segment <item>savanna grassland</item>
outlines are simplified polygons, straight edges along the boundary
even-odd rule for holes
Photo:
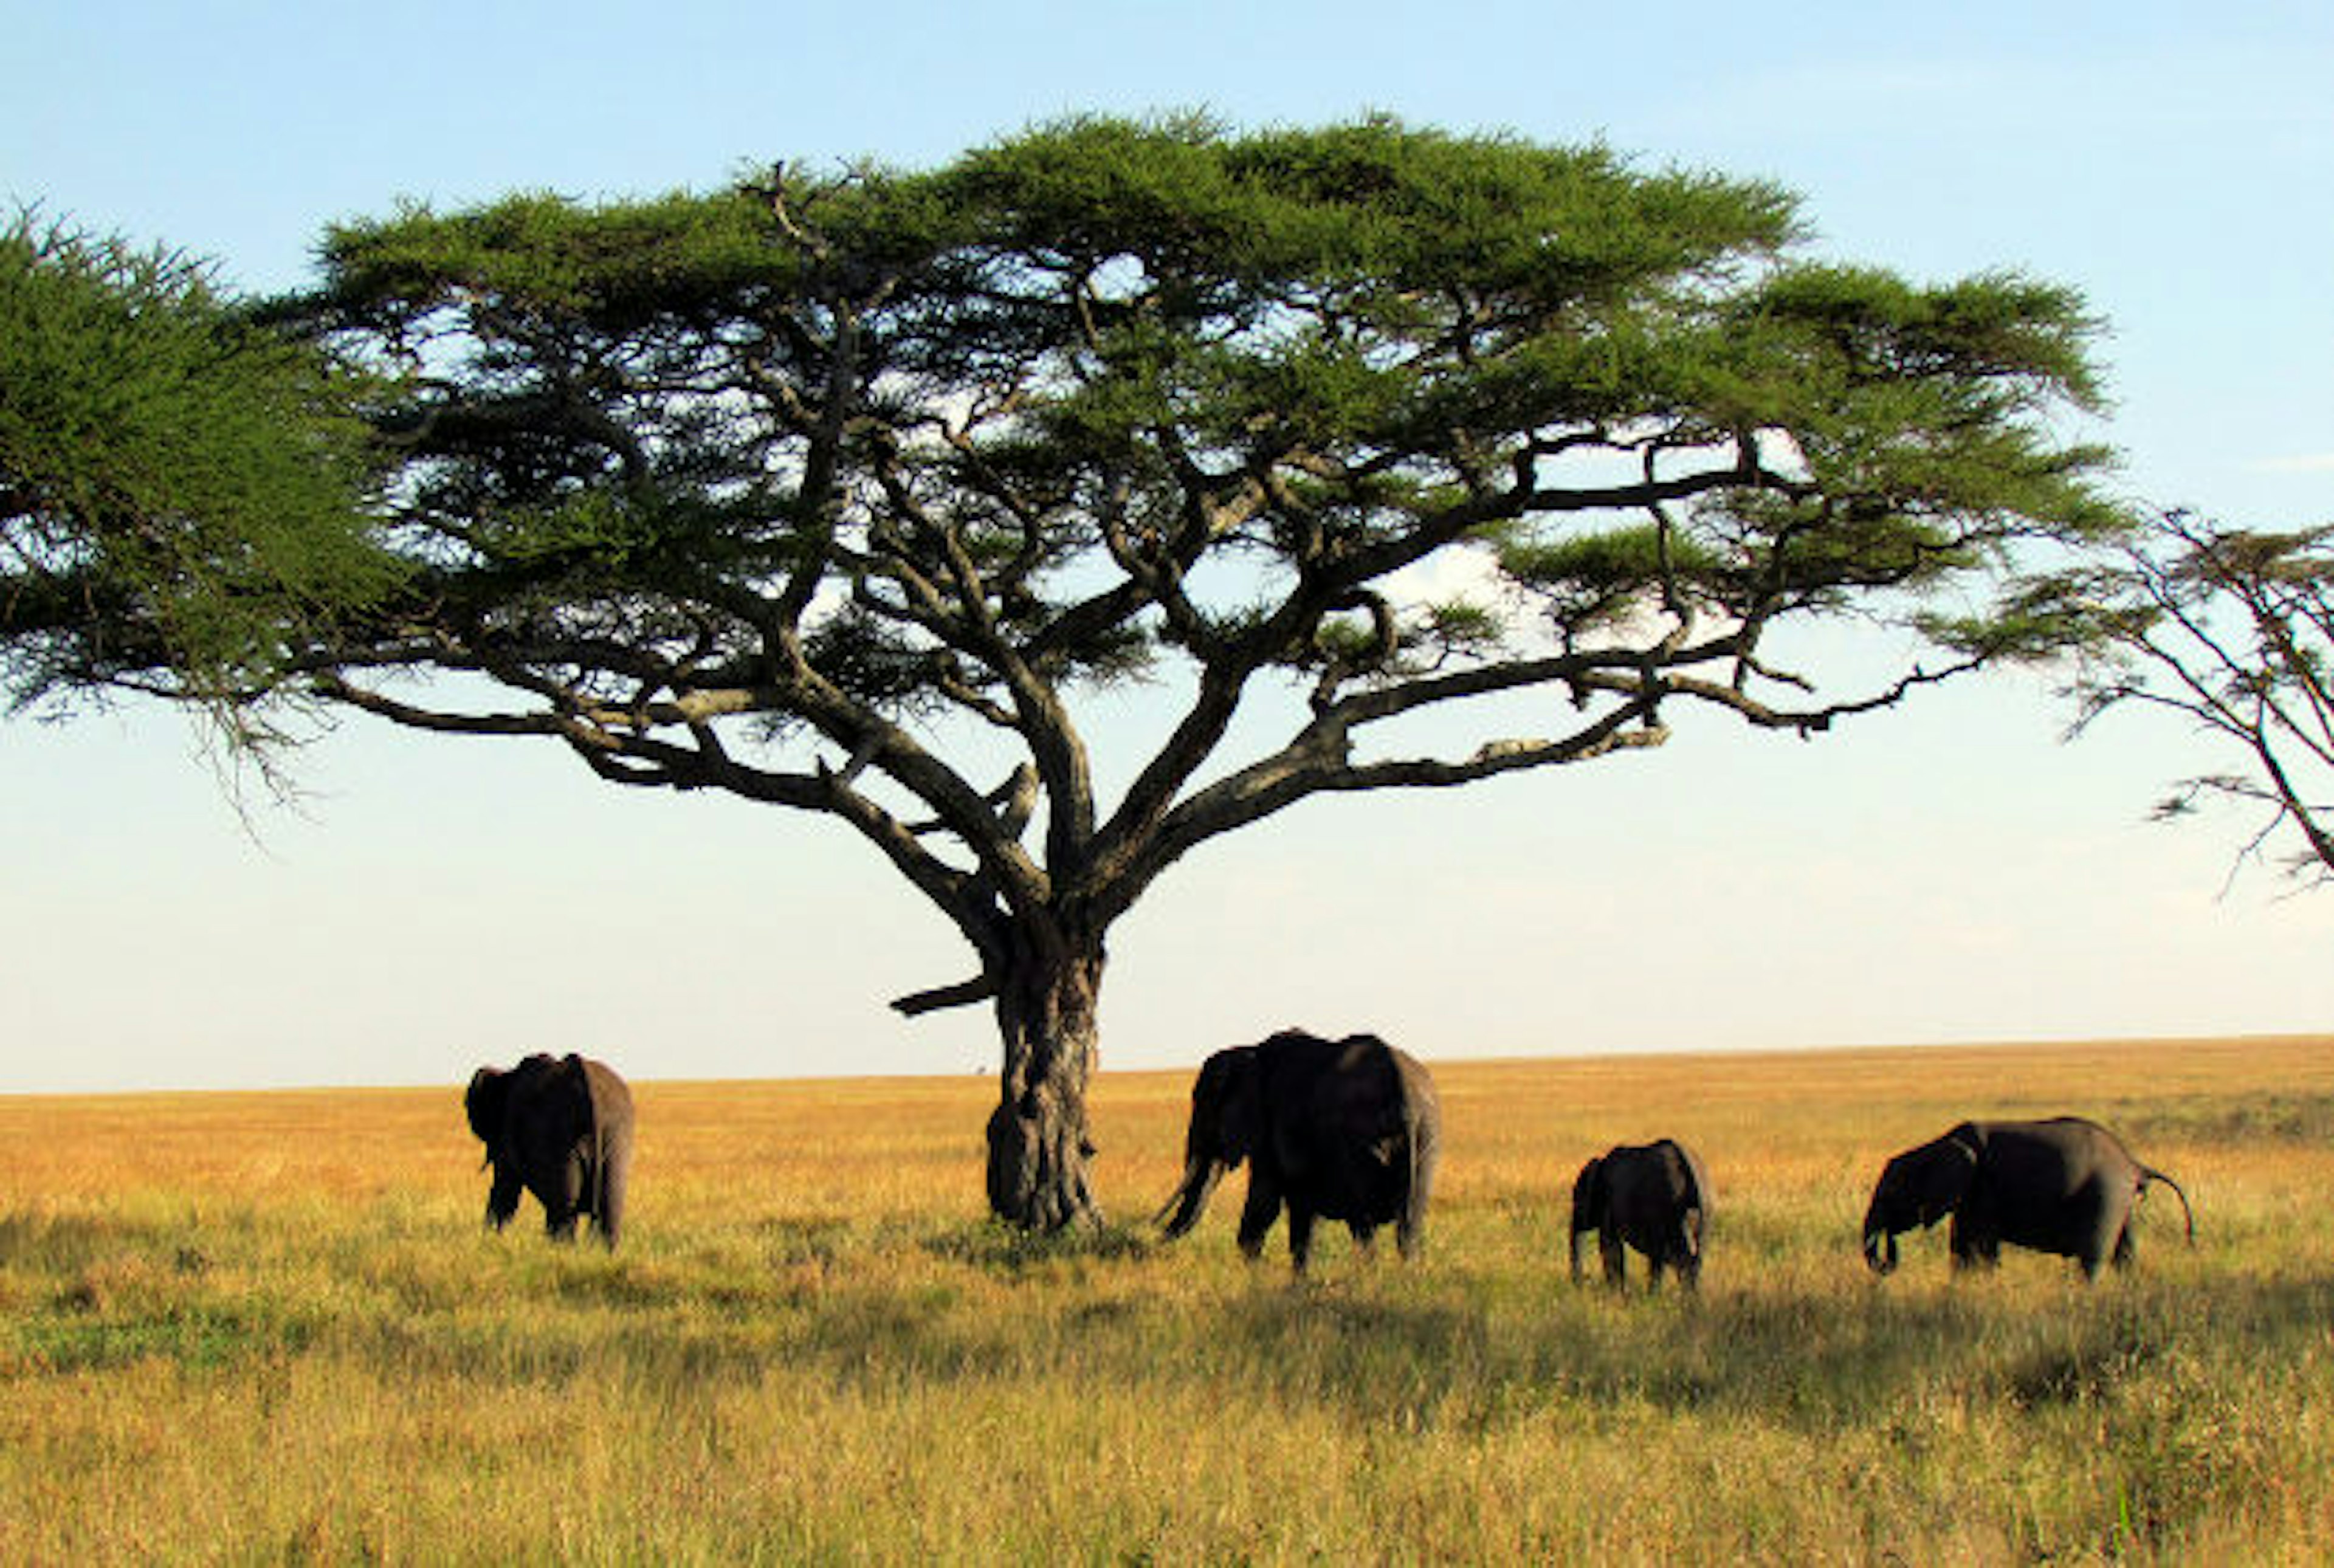
[[[1191,1238],[1162,1247],[1144,1221],[1175,1183],[1189,1075],[1104,1074],[1095,1095],[1100,1177],[1117,1227],[1079,1244],[1036,1242],[990,1226],[978,1188],[988,1080],[636,1085],[641,1137],[622,1251],[548,1245],[531,1201],[503,1236],[479,1228],[485,1183],[454,1085],[443,1090],[0,1100],[0,1561],[566,1563],[2323,1562],[2334,1521],[2334,1041],[2311,1039],[1439,1064],[1447,1150],[1423,1262],[1359,1258],[1340,1229],[1320,1239],[1311,1282],[1291,1284],[1278,1230],[1265,1265],[1247,1267],[1230,1243],[1240,1176]],[[2138,1267],[2088,1289],[2064,1262],[2012,1253],[1992,1276],[1949,1281],[1941,1235],[1906,1237],[1905,1268],[1883,1284],[1862,1266],[1856,1226],[1882,1159],[1971,1113],[2090,1113],[2185,1185],[2198,1211],[2194,1250],[2160,1188],[2143,1217]],[[1580,1160],[1611,1144],[1667,1133],[1701,1149],[1720,1196],[1700,1299],[1573,1286],[1565,1275],[1565,1198]]]

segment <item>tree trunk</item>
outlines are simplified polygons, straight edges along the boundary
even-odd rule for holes
[[[993,1213],[1023,1228],[1047,1231],[1099,1226],[1104,1217],[1090,1185],[1091,1140],[1085,1097],[1096,1058],[1097,1002],[1104,960],[1100,942],[1067,943],[1051,932],[1036,940],[1024,931],[1014,937],[1011,963],[998,991],[997,1010],[1003,1046],[1000,1102],[989,1121],[988,1191]]]

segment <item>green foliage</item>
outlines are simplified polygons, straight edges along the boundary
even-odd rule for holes
[[[1389,119],[1249,133],[1190,117],[1069,120],[998,140],[932,170],[776,168],[733,189],[589,204],[535,192],[448,214],[420,207],[328,231],[321,287],[265,313],[402,381],[369,405],[397,454],[395,541],[415,591],[392,607],[365,599],[324,661],[343,682],[408,663],[425,625],[453,668],[499,672],[531,691],[739,683],[814,649],[833,655],[757,682],[754,719],[840,744],[888,718],[954,710],[1010,723],[1036,755],[1066,755],[1061,708],[1025,687],[1126,679],[1179,655],[1232,678],[1336,661],[1320,698],[1416,668],[1356,657],[1330,608],[1405,566],[1503,526],[1511,596],[1480,599],[1460,627],[1430,601],[1397,605],[1394,643],[1491,664],[1551,632],[1561,641],[1689,611],[1754,627],[1870,592],[1939,585],[2019,536],[2114,526],[2087,486],[2104,453],[2056,441],[2048,418],[2098,406],[2092,322],[2071,291],[2000,274],[1924,289],[1872,270],[1796,264],[1797,202],[1774,185],[1636,166],[1609,150],[1415,129]],[[517,624],[535,653],[522,673],[479,630]],[[290,537],[324,539],[329,529],[275,507]],[[850,622],[808,625],[844,594]],[[283,363],[322,364],[283,341]]]
[[[1791,195],[1765,181],[1643,167],[1604,148],[1419,129],[1387,119],[1244,133],[1197,116],[1072,119],[1001,139],[929,169],[780,166],[731,189],[574,202],[536,192],[443,214],[422,207],[331,229],[315,288],[245,316],[165,277],[100,279],[99,295],[152,296],[123,330],[163,342],[232,327],[233,363],[286,379],[223,380],[207,367],[202,398],[294,416],[267,420],[263,454],[279,467],[330,482],[306,502],[170,496],[159,562],[115,566],[116,539],[140,535],[48,501],[19,577],[69,567],[117,594],[53,609],[28,629],[83,656],[74,678],[264,703],[320,697],[422,728],[562,743],[612,781],[719,791],[838,819],[876,849],[972,946],[979,977],[894,1004],[909,1012],[997,1000],[1013,1110],[993,1121],[992,1178],[1056,1188],[996,1200],[1026,1224],[1090,1218],[1080,1116],[1105,932],[1193,848],[1326,793],[1454,785],[1666,743],[1681,704],[1807,735],[1995,656],[2008,634],[1925,619],[1988,594],[2032,544],[2111,536],[2126,521],[2093,488],[2107,456],[2062,427],[2097,409],[2096,325],[2072,291],[2006,274],[1919,287],[1886,273],[1812,264]],[[1793,619],[1848,615],[1934,630],[1944,668],[1780,669],[1767,640]],[[374,527],[350,527],[333,409],[359,409],[386,464]],[[1558,732],[1523,740],[1463,732],[1521,692]],[[1306,717],[1276,748],[1239,720],[1259,696],[1299,697]],[[38,688],[55,671],[26,660],[23,607],[58,601],[13,591],[9,673]],[[1150,681],[1158,700],[1098,726],[1096,688]]]
[[[130,674],[226,708],[236,688],[285,665],[287,628],[312,634],[341,607],[368,603],[395,581],[391,563],[371,544],[365,528],[364,430],[353,412],[362,387],[331,361],[253,325],[215,293],[201,267],[165,252],[140,252],[24,216],[0,233],[0,668],[19,703],[70,695]]]
[[[1552,538],[1531,534],[1506,541],[1499,553],[1501,569],[1511,578],[1547,595],[1562,623],[1586,631],[1607,628],[1643,608],[1660,604],[1668,597],[1722,594],[1727,567],[1725,557],[1692,538],[1654,525],[1590,534],[1569,532]]]
[[[1987,274],[1925,289],[1873,269],[1803,265],[1787,269],[1746,300],[1744,315],[1758,325],[1799,340],[1806,366],[1827,370],[1835,387],[1903,381],[1964,382],[1967,395],[2030,395],[2043,390],[2067,397],[2078,408],[2097,409],[2101,389],[2081,343],[2098,326],[2074,291],[2008,274]]]
[[[606,332],[642,331],[699,308],[722,309],[739,293],[762,287],[782,294],[797,285],[792,258],[765,244],[744,203],[678,193],[642,202],[587,205],[547,193],[524,193],[460,214],[441,216],[424,205],[408,205],[389,220],[337,224],[323,238],[338,288],[371,302],[385,322],[403,309],[423,306],[454,285],[529,308],[545,322],[569,313]]]

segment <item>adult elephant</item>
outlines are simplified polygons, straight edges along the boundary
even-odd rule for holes
[[[632,1098],[623,1079],[603,1063],[572,1053],[561,1058],[536,1053],[506,1072],[483,1066],[474,1074],[465,1098],[469,1125],[487,1148],[486,1163],[494,1172],[485,1214],[489,1226],[500,1230],[516,1211],[522,1189],[534,1194],[545,1209],[546,1232],[556,1240],[573,1240],[578,1217],[588,1217],[602,1241],[612,1249],[621,1237],[635,1122]]]
[[[2042,1121],[1965,1121],[1934,1140],[1890,1159],[1877,1181],[1863,1225],[1863,1253],[1875,1272],[1885,1275],[1897,1265],[1896,1235],[1950,1216],[1949,1248],[1955,1270],[1996,1264],[2003,1243],[2077,1259],[2087,1277],[2095,1279],[2103,1262],[2127,1267],[2133,1255],[2132,1212],[2146,1185],[2157,1181],[2171,1188],[2182,1202],[2189,1243],[2194,1244],[2193,1213],[2185,1192],[2171,1178],[2135,1159],[2110,1131],[2083,1118],[2063,1117]]]
[[[1160,1212],[1170,1239],[1192,1227],[1221,1175],[1249,1162],[1249,1188],[1238,1231],[1239,1246],[1252,1260],[1285,1205],[1292,1265],[1300,1274],[1307,1266],[1316,1219],[1343,1220],[1365,1249],[1379,1225],[1393,1223],[1403,1258],[1417,1255],[1439,1150],[1440,1110],[1430,1075],[1415,1059],[1371,1034],[1356,1034],[1334,1042],[1292,1029],[1254,1044],[1219,1051],[1205,1063],[1192,1092],[1184,1179]]]
[[[1697,1288],[1713,1191],[1699,1159],[1676,1140],[1664,1139],[1649,1144],[1618,1146],[1586,1162],[1574,1185],[1569,1239],[1571,1276],[1577,1281],[1582,1275],[1582,1236],[1597,1233],[1606,1281],[1618,1287],[1625,1282],[1625,1246],[1648,1259],[1650,1285],[1658,1289],[1665,1268],[1674,1268],[1686,1289]]]

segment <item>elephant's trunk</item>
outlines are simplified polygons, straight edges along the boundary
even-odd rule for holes
[[[1196,1153],[1190,1159],[1184,1178],[1155,1217],[1165,1221],[1165,1236],[1170,1239],[1180,1237],[1196,1223],[1226,1167],[1221,1162]]]
[[[1886,1276],[1896,1268],[1899,1259],[1897,1241],[1895,1235],[1877,1228],[1866,1230],[1864,1236],[1863,1248],[1866,1261],[1876,1275]]]

